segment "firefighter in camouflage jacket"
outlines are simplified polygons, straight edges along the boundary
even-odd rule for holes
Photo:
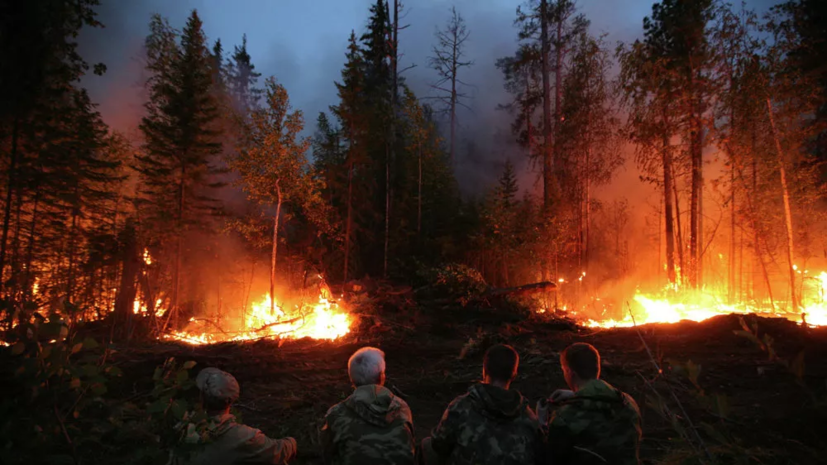
[[[566,380],[573,391],[557,390],[551,395],[550,404],[554,410],[548,419],[549,406],[542,401],[538,408],[539,420],[547,428],[547,456],[554,465],[576,464],[581,465],[601,464],[622,465],[639,465],[639,445],[641,437],[640,410],[632,397],[618,390],[599,378],[600,370],[600,357],[596,349],[589,344],[577,343],[566,349],[561,355],[561,363]]]
[[[324,452],[325,464],[334,465],[413,465],[415,449],[414,429],[411,412],[406,402],[384,387],[385,375],[384,353],[378,349],[367,347],[359,350],[350,359],[348,365],[349,376],[356,389],[346,400],[328,409],[321,432],[321,440]]]

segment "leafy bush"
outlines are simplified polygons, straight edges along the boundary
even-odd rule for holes
[[[462,264],[448,264],[435,268],[421,268],[417,273],[417,277],[423,285],[419,292],[420,296],[431,298],[448,298],[457,299],[464,302],[482,295],[489,289],[480,273],[475,269]]]
[[[152,389],[123,400],[116,399],[109,390],[122,375],[121,369],[112,361],[115,351],[90,338],[79,340],[70,334],[69,327],[57,314],[45,318],[36,314],[31,324],[18,328],[1,355],[5,394],[0,401],[0,433],[5,464],[51,463],[116,463],[145,464],[166,462],[170,450],[178,444],[184,436],[198,434],[205,424],[206,415],[185,400],[185,395],[194,385],[188,372],[196,362],[186,362],[180,365],[172,358],[155,370]]]

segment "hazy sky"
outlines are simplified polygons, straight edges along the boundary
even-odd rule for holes
[[[198,9],[210,42],[220,38],[227,53],[247,34],[249,52],[257,69],[265,76],[276,76],[289,92],[293,106],[304,112],[308,132],[313,131],[317,114],[336,102],[335,80],[339,78],[351,29],[360,34],[366,24],[371,0],[102,0],[98,11],[105,28],[85,31],[81,37],[81,50],[88,62],[104,62],[109,69],[104,77],[89,76],[85,82],[105,119],[112,127],[125,132],[133,131],[141,115],[142,98],[140,94],[141,72],[140,57],[150,15],[157,12],[167,17],[174,28],[182,28],[191,9]],[[445,23],[453,4],[465,18],[470,32],[467,54],[475,63],[462,78],[474,87],[467,90],[475,97],[467,103],[474,109],[461,115],[463,141],[458,146],[463,151],[467,140],[474,140],[481,152],[475,160],[463,160],[458,173],[465,186],[481,186],[493,180],[507,156],[519,165],[524,187],[530,187],[533,176],[518,149],[510,143],[509,116],[495,107],[510,100],[502,87],[501,73],[494,66],[496,59],[511,54],[516,46],[515,9],[523,0],[408,0],[405,4],[405,22],[411,26],[400,33],[401,68],[417,65],[403,75],[419,97],[432,95],[428,86],[435,75],[426,62],[434,42],[434,30]],[[591,20],[593,33],[607,33],[606,41],[613,47],[618,41],[631,41],[642,35],[642,20],[651,10],[652,0],[578,0],[579,10]],[[746,4],[763,12],[774,0],[753,0]]]

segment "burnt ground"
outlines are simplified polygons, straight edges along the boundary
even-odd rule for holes
[[[383,348],[387,359],[387,385],[407,400],[413,412],[417,437],[425,437],[438,421],[446,405],[480,377],[483,350],[495,341],[512,344],[521,354],[519,374],[513,386],[533,402],[565,385],[558,361],[559,352],[572,342],[583,341],[596,345],[603,357],[603,378],[634,397],[642,409],[644,437],[641,453],[645,463],[667,463],[687,450],[675,429],[651,404],[655,388],[665,399],[675,392],[689,419],[700,431],[705,447],[712,453],[731,455],[721,463],[748,458],[744,463],[822,463],[827,452],[825,441],[827,408],[827,328],[804,328],[786,320],[746,317],[748,322],[757,322],[760,339],[768,334],[774,341],[769,348],[778,353],[775,361],[754,341],[733,332],[742,329],[737,316],[722,316],[701,323],[689,322],[610,330],[577,327],[565,320],[543,321],[464,310],[449,312],[442,310],[362,316],[357,329],[341,341],[262,341],[195,347],[167,343],[122,349],[120,356],[134,390],[144,389],[154,367],[170,356],[198,361],[197,369],[212,365],[234,373],[243,388],[238,408],[245,423],[261,428],[268,436],[296,436],[300,451],[298,463],[322,463],[316,435],[327,409],[351,393],[345,367],[351,352],[367,344]],[[701,367],[696,387],[675,367],[690,360]],[[666,373],[659,377],[639,337],[641,334]],[[698,395],[699,390],[728,408],[714,409]],[[666,401],[673,413],[680,409],[673,400]],[[702,423],[712,425],[716,432],[706,430]],[[803,365],[794,359],[803,352]],[[803,368],[803,377],[792,373]]]

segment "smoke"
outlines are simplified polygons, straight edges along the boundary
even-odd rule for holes
[[[227,57],[246,32],[248,39],[248,50],[258,71],[265,77],[274,76],[288,89],[293,107],[304,112],[307,136],[314,131],[316,116],[337,101],[334,81],[339,80],[351,29],[359,36],[366,26],[371,0],[340,1],[336,0],[284,0],[279,2],[248,0],[229,4],[217,1],[187,0],[168,2],[161,0],[102,0],[98,12],[105,29],[85,29],[80,37],[80,51],[90,63],[105,62],[109,71],[102,77],[89,75],[83,81],[108,124],[116,130],[129,134],[134,133],[143,113],[142,70],[141,55],[150,15],[158,13],[168,18],[173,27],[182,28],[191,10],[197,8],[210,43],[221,38]],[[504,90],[502,74],[495,66],[496,59],[513,54],[517,46],[517,31],[513,24],[517,2],[510,0],[490,0],[483,2],[471,0],[407,1],[400,23],[409,26],[400,32],[401,70],[413,66],[402,75],[405,81],[421,99],[436,96],[431,86],[437,75],[427,64],[435,43],[434,32],[445,25],[453,5],[464,18],[470,33],[465,54],[474,64],[459,77],[469,85],[463,89],[470,97],[466,102],[470,109],[460,109],[456,173],[464,193],[477,196],[496,181],[507,158],[515,164],[522,190],[534,194],[539,194],[538,168],[514,142],[510,130],[512,115],[497,109],[498,105],[508,103],[512,97]],[[642,21],[651,11],[651,0],[579,2],[579,11],[591,20],[591,33],[606,35],[605,42],[611,47],[620,42],[628,43],[642,36]],[[639,173],[632,159],[632,146],[621,147],[627,161],[610,185],[599,188],[595,197],[605,203],[624,196],[629,202],[632,228],[639,238],[646,225],[646,218],[659,203],[654,187],[639,180]],[[764,14],[777,0],[757,0],[749,5]]]

